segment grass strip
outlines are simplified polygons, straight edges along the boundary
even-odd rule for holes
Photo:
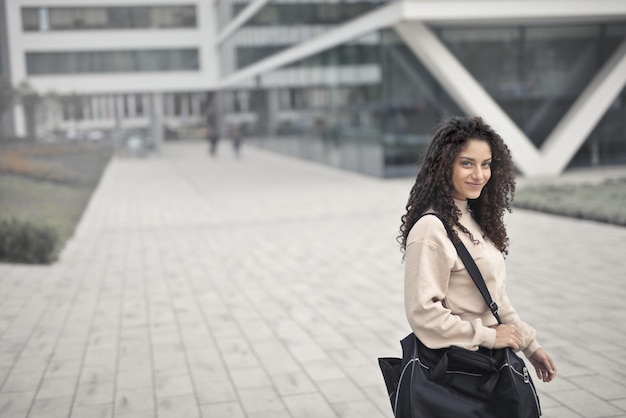
[[[56,259],[73,233],[112,155],[112,149],[108,146],[79,144],[69,147],[65,145],[61,147],[34,144],[27,148],[4,150],[0,153],[0,158],[4,157],[6,171],[0,170],[0,220],[13,220],[43,227],[49,227],[56,231],[58,239],[52,259]],[[63,172],[63,177],[57,174]]]
[[[518,208],[527,209],[570,217],[618,225],[626,226],[626,178],[608,180],[603,183],[595,185],[590,184],[582,185],[569,184],[555,185],[527,186],[519,189],[515,195],[514,206]]]

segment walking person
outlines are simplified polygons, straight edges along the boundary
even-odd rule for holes
[[[238,159],[240,156],[240,150],[242,145],[243,139],[243,134],[241,125],[236,124],[232,126],[231,133],[231,137],[233,148],[233,152]]]
[[[509,150],[499,135],[479,117],[453,117],[442,122],[425,153],[421,167],[410,193],[405,213],[401,219],[399,242],[404,253],[405,269],[404,301],[407,319],[415,335],[428,349],[439,349],[455,346],[472,351],[509,348],[523,353],[534,367],[538,378],[544,382],[551,382],[557,374],[556,365],[537,339],[535,329],[521,319],[510,302],[506,289],[505,256],[508,252],[509,241],[503,220],[505,211],[509,211],[515,188],[514,168]],[[489,293],[496,305],[502,324],[498,322],[479,291],[444,226],[465,245],[483,277]],[[422,216],[433,212],[439,216]]]
[[[215,131],[211,125],[208,125],[207,130],[207,139],[209,143],[209,152],[212,157],[215,157],[217,154],[217,150],[219,139],[219,137],[216,131]]]

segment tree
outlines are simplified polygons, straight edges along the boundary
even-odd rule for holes
[[[28,82],[24,81],[20,83],[17,89],[17,94],[22,104],[23,108],[27,132],[27,136],[32,137],[36,137],[36,128],[38,120],[37,118],[37,114],[42,103],[42,98],[40,94],[32,88]]]
[[[9,79],[4,76],[0,75],[0,137],[4,135],[4,128],[3,122],[5,113],[12,107],[16,99],[17,95],[16,89],[12,85]]]

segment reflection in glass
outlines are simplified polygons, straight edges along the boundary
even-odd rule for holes
[[[391,29],[367,35],[350,43],[333,48],[261,76],[258,80],[258,87],[250,91],[250,111],[256,116],[248,122],[248,130],[260,136],[258,144],[278,151],[378,176],[397,176],[414,173],[420,153],[427,145],[433,125],[442,117],[460,113],[458,108]],[[233,100],[224,99],[225,111],[237,114]]]
[[[442,118],[464,113],[393,30],[382,30],[289,64],[277,70],[259,75],[243,87],[248,107],[243,111],[235,92],[223,103],[227,118],[245,120],[247,130],[255,134],[260,145],[285,153],[365,173],[381,176],[413,175],[420,155],[430,140],[433,129]],[[537,147],[541,146],[626,36],[626,23],[617,22],[612,24],[527,25],[500,27],[433,27],[434,32]],[[222,75],[226,76],[296,44],[313,38],[344,19],[335,3],[269,3],[264,11],[221,44]],[[574,159],[572,165],[607,164],[626,160],[626,100],[623,90]],[[228,8],[228,13],[239,12],[247,3]],[[374,7],[375,3],[361,3]]]
[[[547,139],[554,128],[574,103],[623,38],[618,31],[613,30],[614,34],[608,33],[606,25],[588,24],[583,25],[551,26],[533,26],[498,28],[441,28],[438,32],[442,40],[469,71],[532,141],[538,148]]]

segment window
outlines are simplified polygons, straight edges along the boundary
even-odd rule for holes
[[[375,8],[380,3],[363,1],[351,3],[340,2],[334,3],[327,2],[317,3],[269,3],[258,12],[247,24],[249,26],[264,26],[279,25],[284,26],[298,24],[338,24],[363,14]],[[238,3],[233,5],[233,16],[237,16],[248,4],[244,4]]]
[[[27,74],[32,75],[75,74],[92,73],[151,72],[184,71],[193,71],[199,69],[198,53],[197,49],[183,49],[179,50],[134,50],[100,51],[60,52],[31,52],[26,54]]]
[[[44,8],[28,7],[22,8],[22,25],[24,31],[35,31],[96,30],[136,29],[156,28],[160,29],[173,28],[192,28],[197,26],[196,9],[194,5],[177,5],[175,6],[143,6],[121,7],[54,7]]]
[[[22,9],[22,26],[24,31],[35,31],[39,30],[39,9],[35,8],[31,8],[27,9]]]

